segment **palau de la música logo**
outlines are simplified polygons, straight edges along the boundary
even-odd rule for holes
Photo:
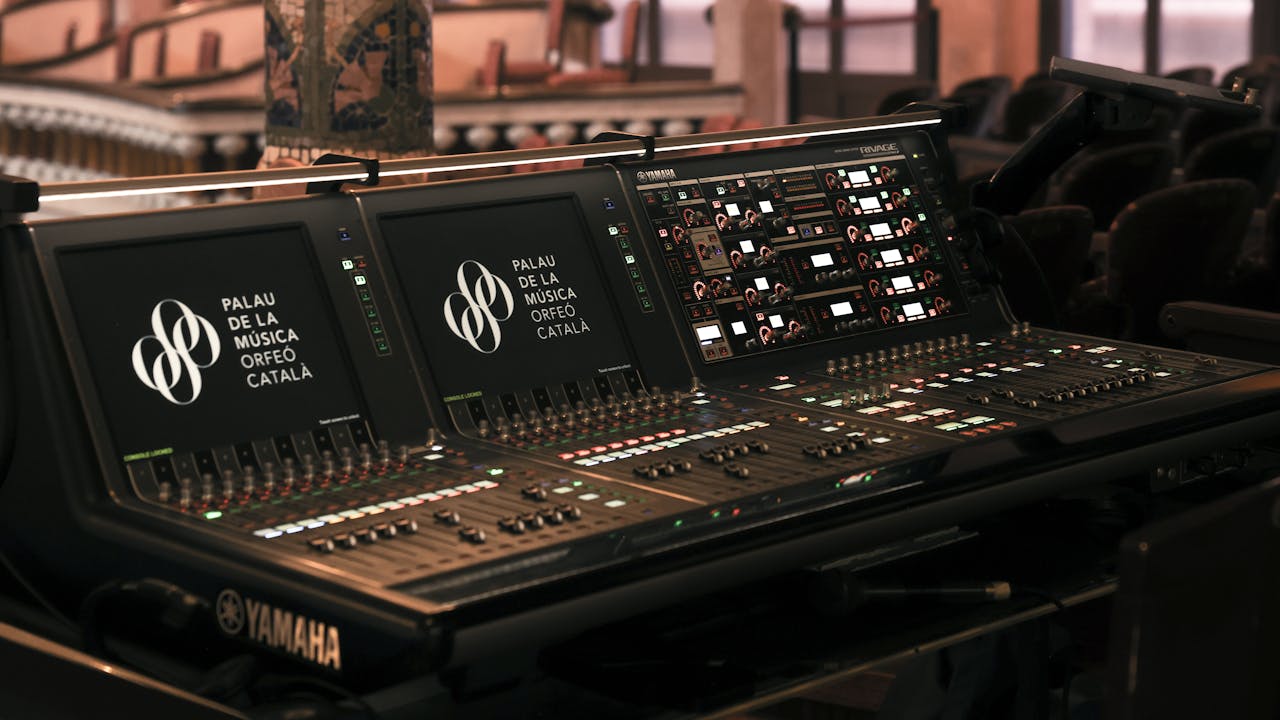
[[[507,283],[478,261],[466,260],[459,265],[456,275],[458,289],[447,296],[443,305],[444,318],[447,326],[453,334],[481,353],[490,354],[496,351],[502,342],[501,323],[509,319],[514,311],[513,295]]]
[[[135,374],[146,387],[157,392],[170,403],[181,406],[190,404],[200,396],[203,386],[201,371],[211,367],[221,355],[221,341],[211,322],[193,311],[183,302],[173,299],[165,299],[156,304],[151,313],[152,334],[143,337],[134,344],[132,352],[132,363]]]

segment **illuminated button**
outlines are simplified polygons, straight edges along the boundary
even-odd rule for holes
[[[598,499],[600,495],[595,493],[587,493],[578,496],[579,501],[588,502]]]
[[[353,275],[353,281],[356,286],[365,286],[367,283],[367,277],[361,274]]]
[[[625,506],[627,504],[626,501],[619,499],[615,499],[613,500],[607,501],[604,505],[609,508],[614,509]]]
[[[556,494],[567,494],[573,492],[574,488],[566,485],[553,489],[552,492]]]

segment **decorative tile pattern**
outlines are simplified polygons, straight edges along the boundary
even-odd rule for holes
[[[433,117],[431,39],[431,0],[267,0],[267,155],[307,161],[339,147],[361,156],[382,157],[431,154]]]

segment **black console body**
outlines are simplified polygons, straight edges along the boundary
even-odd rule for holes
[[[812,144],[293,200],[13,226],[3,240],[3,281],[22,421],[0,508],[6,550],[68,606],[110,578],[161,577],[210,600],[223,635],[360,690],[534,646],[635,612],[824,559],[1270,432],[1280,416],[1280,372],[1266,366],[1042,330],[1017,324],[996,287],[979,281],[975,244],[952,216],[954,179],[938,115],[921,113],[874,119]]]

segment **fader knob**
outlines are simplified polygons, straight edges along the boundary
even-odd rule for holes
[[[399,533],[404,534],[413,534],[419,531],[419,527],[417,521],[411,518],[400,518],[395,520],[392,524]]]
[[[164,481],[159,484],[158,493],[158,500],[162,503],[168,503],[170,499],[172,490],[172,485],[168,481]]]
[[[223,470],[222,491],[223,497],[226,499],[233,497],[235,493],[235,480],[233,471],[229,469],[224,471]]]

